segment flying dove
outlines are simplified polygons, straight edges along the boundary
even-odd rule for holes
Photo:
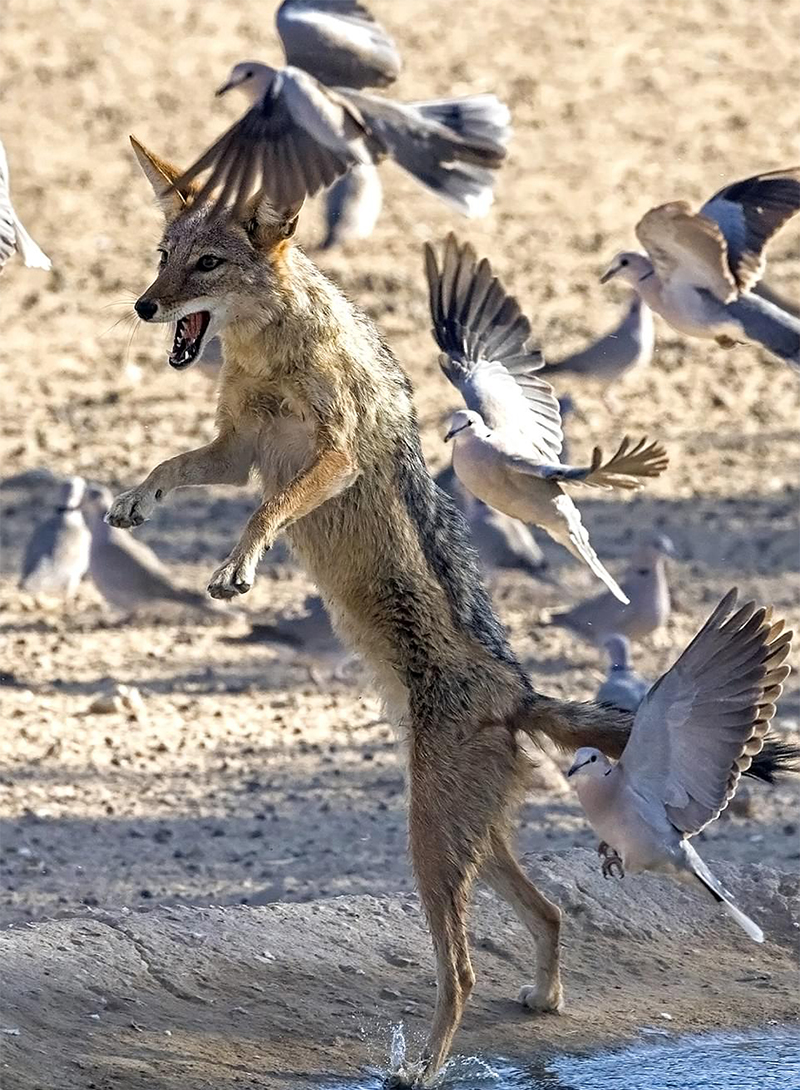
[[[605,389],[618,382],[634,370],[646,366],[652,358],[655,340],[652,312],[635,291],[624,316],[617,326],[582,350],[560,361],[545,365],[542,370],[543,374],[556,377],[560,374],[576,374],[598,382]]]
[[[604,645],[609,655],[610,665],[608,676],[599,688],[596,697],[597,702],[606,703],[630,712],[635,712],[650,688],[650,683],[638,675],[631,665],[629,640],[624,636],[614,634],[606,639]]]
[[[730,591],[673,666],[654,685],[638,709],[627,745],[615,766],[598,749],[580,748],[569,772],[587,818],[603,842],[599,849],[606,854],[604,874],[616,865],[623,871],[659,870],[667,872],[705,892],[757,942],[763,942],[763,931],[733,903],[732,895],[724,889],[688,841],[719,816],[735,793],[740,776],[761,750],[789,667],[783,663],[789,652],[792,632],[784,631],[784,621],[773,622],[772,611],[749,602],[737,610],[737,591]]]
[[[0,141],[0,273],[8,260],[18,251],[27,267],[49,270],[51,266],[50,260],[28,234],[15,212],[10,195],[10,177],[7,156],[2,141]]]
[[[609,593],[604,593],[579,604],[567,612],[554,614],[549,623],[567,628],[596,646],[602,647],[610,635],[623,635],[634,641],[639,641],[663,627],[669,618],[671,607],[665,564],[665,558],[675,556],[674,546],[667,536],[658,534],[642,540],[634,552],[629,567],[621,581],[621,587],[630,604],[624,606]]]
[[[547,562],[531,531],[525,524],[498,511],[474,497],[461,483],[452,467],[448,466],[435,477],[436,484],[449,494],[464,515],[469,525],[473,543],[485,568],[490,571],[496,569],[521,570],[540,578],[547,567]]]
[[[800,320],[753,292],[765,269],[765,247],[782,226],[800,209],[800,167],[757,175],[723,188],[695,213],[687,201],[674,201],[649,210],[636,226],[636,234],[648,256],[633,252],[618,253],[601,279],[603,283],[619,276],[634,288],[645,302],[679,332],[698,338],[714,339],[725,348],[741,342],[758,343],[774,355],[800,368]]]
[[[133,537],[130,532],[112,527],[103,520],[114,497],[108,488],[93,485],[88,488],[83,505],[91,535],[91,546],[89,556],[89,571],[97,589],[111,607],[125,614],[131,614],[139,610],[168,603],[186,606],[219,616],[219,607],[209,601],[205,594],[177,586],[173,583],[167,570],[152,550],[147,545]]]
[[[400,63],[393,42],[360,4],[352,0],[290,0],[279,8],[277,23],[288,65],[277,69],[255,61],[236,64],[217,95],[238,87],[249,97],[252,107],[175,182],[175,188],[184,189],[198,176],[211,171],[194,197],[198,203],[214,197],[213,213],[229,205],[240,215],[253,191],[264,192],[277,207],[293,208],[355,167],[368,168],[387,156],[455,209],[467,215],[483,215],[492,203],[495,173],[503,161],[510,136],[508,108],[492,95],[402,104],[364,92],[366,86],[385,86],[399,74]],[[371,174],[371,211],[380,182]]]
[[[58,503],[53,514],[35,529],[26,547],[20,583],[20,587],[28,593],[59,595],[69,598],[74,594],[88,568],[91,536],[80,508],[86,487],[83,478],[75,476],[64,481],[59,490]]]
[[[563,438],[558,403],[550,385],[535,374],[543,366],[540,352],[528,344],[532,330],[514,298],[505,291],[485,258],[479,262],[471,245],[459,245],[451,233],[445,241],[441,271],[432,246],[426,245],[425,258],[434,336],[443,354],[438,358],[444,374],[461,394],[468,408],[454,413],[445,441],[454,440],[453,466],[458,477],[474,496],[505,514],[540,527],[590,568],[621,602],[629,601],[600,561],[591,544],[579,512],[562,485],[581,484],[604,489],[618,488],[641,489],[643,478],[658,476],[668,465],[663,447],[643,440],[633,445],[627,436],[608,462],[596,447],[589,467],[563,465],[559,459]]]
[[[362,240],[371,235],[379,217],[382,205],[382,186],[376,165],[369,163],[361,163],[354,166],[327,190],[325,196],[325,213],[327,232],[321,248],[329,249],[347,242]]]

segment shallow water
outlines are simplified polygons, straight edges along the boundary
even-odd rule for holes
[[[784,1026],[736,1033],[716,1033],[679,1037],[656,1031],[660,1038],[613,1050],[604,1050],[590,1055],[555,1057],[536,1068],[525,1068],[500,1058],[454,1057],[440,1073],[433,1090],[800,1090],[800,1027]],[[356,1081],[326,1082],[320,1090],[382,1090],[387,1072],[375,1069]],[[405,1056],[405,1040],[401,1026],[394,1029],[390,1051],[390,1070],[398,1070]]]

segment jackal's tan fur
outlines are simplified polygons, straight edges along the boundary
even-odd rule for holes
[[[210,593],[224,597],[250,589],[260,555],[283,529],[321,591],[338,632],[369,662],[393,716],[408,739],[410,846],[419,889],[428,917],[436,953],[438,989],[433,1027],[418,1073],[430,1076],[446,1058],[473,982],[465,919],[473,883],[479,874],[510,903],[532,935],[537,955],[535,982],[521,993],[528,1007],[555,1012],[562,1004],[558,949],[560,911],[529,882],[509,849],[510,823],[526,785],[526,761],[517,734],[548,735],[565,748],[594,745],[618,756],[629,731],[629,718],[595,706],[559,702],[537,694],[513,654],[483,586],[465,523],[447,496],[432,483],[423,460],[409,381],[370,321],[353,307],[290,240],[297,210],[281,216],[264,203],[251,209],[245,225],[192,206],[190,193],[163,195],[164,184],[181,173],[135,144],[141,164],[162,200],[167,217],[162,270],[144,297],[159,305],[156,320],[170,321],[196,310],[208,310],[225,346],[214,442],[161,464],[141,485],[118,498],[108,515],[113,524],[127,526],[141,522],[172,487],[218,483],[245,484],[252,468],[261,476],[264,498],[227,561],[211,578]],[[223,256],[225,262],[208,274],[195,272],[198,254]]]

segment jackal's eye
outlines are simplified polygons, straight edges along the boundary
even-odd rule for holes
[[[157,252],[158,252],[159,256],[159,267],[162,268],[166,265],[168,258],[168,254],[166,250],[159,248]]]
[[[223,258],[211,254],[201,255],[196,264],[196,268],[200,271],[210,271],[216,268],[224,262]]]

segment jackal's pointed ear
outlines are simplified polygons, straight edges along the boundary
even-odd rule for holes
[[[257,194],[251,201],[245,214],[245,226],[253,245],[260,248],[271,248],[291,238],[295,233],[303,203],[302,199],[289,207],[277,209],[268,198]]]
[[[159,205],[168,221],[174,218],[182,211],[193,192],[191,185],[184,191],[170,188],[183,172],[178,168],[161,159],[142,145],[132,134],[130,141],[140,166],[152,187]]]

